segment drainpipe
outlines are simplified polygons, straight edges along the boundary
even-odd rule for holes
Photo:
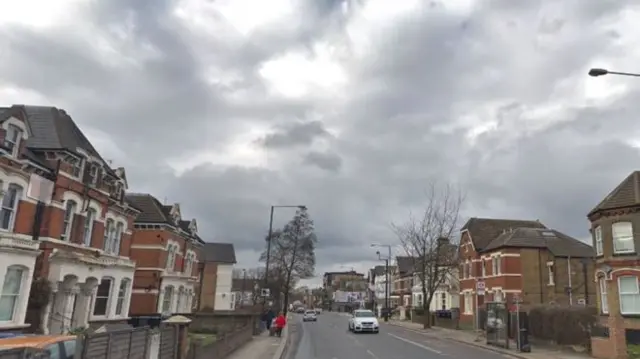
[[[571,256],[568,256],[567,262],[568,272],[568,286],[569,304],[571,307],[573,303],[572,290],[572,282],[571,263]]]

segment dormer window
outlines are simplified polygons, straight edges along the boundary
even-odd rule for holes
[[[70,155],[69,155],[64,158],[64,162],[68,163],[71,167],[70,171],[72,176],[79,178],[82,172],[82,160],[74,156]]]
[[[86,183],[90,185],[95,186],[97,183],[98,177],[99,167],[97,164],[91,163],[87,172],[87,176]]]
[[[22,130],[18,127],[13,125],[9,125],[6,135],[4,144],[5,148],[11,152],[12,156],[16,156],[19,148],[21,137],[22,139]]]

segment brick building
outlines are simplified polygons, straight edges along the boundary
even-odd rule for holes
[[[637,280],[640,275],[640,261],[638,257],[638,248],[640,248],[640,236],[636,235],[640,226],[640,171],[635,171],[626,178],[587,215],[590,222],[596,256],[596,270],[594,278],[598,293],[598,305],[600,325],[608,328],[609,337],[592,337],[592,354],[600,358],[627,358],[626,333],[640,331],[640,320],[637,319],[640,314],[640,287]]]
[[[72,328],[99,325],[105,322],[123,321],[127,319],[131,287],[135,264],[129,257],[131,231],[134,219],[139,211],[123,199],[127,184],[124,168],[113,169],[99,154],[65,111],[52,107],[16,105],[2,111],[1,115],[3,148],[25,164],[21,172],[11,178],[12,184],[5,202],[13,207],[15,217],[10,219],[15,238],[39,238],[40,252],[33,273],[34,278],[46,278],[52,285],[52,294],[45,309],[32,324],[46,333],[63,333]],[[21,297],[28,291],[30,268],[25,265],[14,269],[13,274],[19,273],[23,282]],[[26,183],[26,172],[40,172],[53,180],[52,186],[45,186],[46,182],[31,176],[32,183]],[[21,199],[16,207],[16,197]],[[39,198],[41,203],[37,203],[33,198]]]
[[[395,260],[393,273],[391,281],[392,282],[390,299],[391,307],[400,306],[407,308],[412,307],[412,289],[414,282],[414,272],[413,268],[414,262],[414,258],[405,256],[397,256]]]
[[[134,280],[130,311],[132,315],[139,315],[155,313],[190,313],[194,305],[194,300],[199,289],[198,267],[204,242],[198,235],[196,219],[183,221],[179,204],[164,205],[150,194],[127,194],[126,199],[141,211],[134,223],[134,230],[131,246],[131,257],[137,264]]]
[[[215,310],[231,310],[235,309],[235,301],[233,297],[232,279],[233,277],[233,268],[236,263],[235,250],[233,244],[227,243],[205,243],[202,250],[203,257],[198,266],[200,281],[200,285],[197,295],[198,300],[197,307],[200,310],[210,311]]]
[[[476,308],[489,301],[503,301],[513,303],[514,296],[521,297],[525,310],[528,305],[552,303],[582,305],[595,302],[595,287],[590,279],[594,272],[593,251],[592,247],[574,238],[555,230],[549,229],[538,221],[471,218],[462,228],[459,253],[461,261],[459,269],[461,320],[473,323],[477,313]],[[477,284],[484,281],[485,295],[478,296],[476,292]]]

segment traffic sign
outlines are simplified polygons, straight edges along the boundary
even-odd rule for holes
[[[476,291],[477,295],[479,295],[484,296],[485,292],[485,282],[483,281],[477,281],[476,284]]]
[[[269,297],[270,295],[270,289],[268,288],[263,288],[261,291],[261,296],[265,297]]]

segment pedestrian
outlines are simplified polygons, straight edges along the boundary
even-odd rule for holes
[[[262,324],[262,327],[267,329],[268,330],[269,328],[267,324],[267,311],[265,310],[263,310],[262,314],[261,312],[260,320]]]
[[[267,311],[266,316],[266,324],[267,330],[271,330],[272,323],[274,318],[275,318],[275,314],[273,310],[271,308]]]
[[[275,320],[276,333],[278,337],[281,337],[282,331],[286,325],[286,319],[283,312],[280,312],[278,316]]]

